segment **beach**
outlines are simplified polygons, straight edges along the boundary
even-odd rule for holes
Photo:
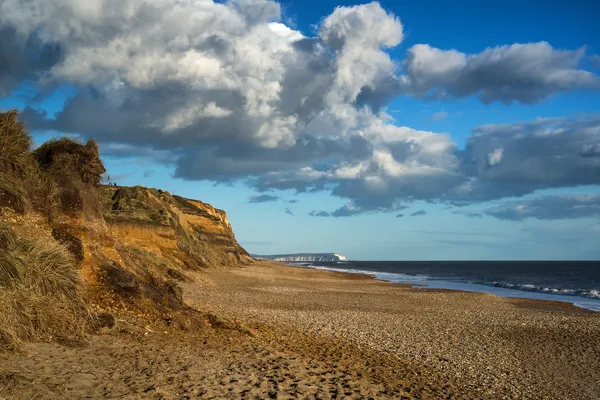
[[[140,326],[123,321],[112,331],[90,337],[86,344],[26,344],[20,353],[0,353],[0,398],[126,398],[130,399],[231,398],[404,398],[436,399],[440,398],[501,399],[597,399],[600,392],[600,314],[576,308],[566,303],[501,298],[490,294],[411,288],[405,285],[379,281],[367,276],[297,268],[261,261],[246,267],[208,269],[193,276],[194,281],[183,285],[184,300],[189,305],[214,317],[204,325],[190,332],[159,330],[154,325]]]

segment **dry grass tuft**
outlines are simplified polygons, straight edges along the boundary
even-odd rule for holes
[[[30,173],[33,165],[30,150],[32,143],[31,137],[27,134],[23,123],[18,119],[18,111],[12,110],[7,112],[0,112],[0,171],[6,172],[10,171],[23,175]]]
[[[8,225],[0,225],[0,311],[0,344],[16,347],[22,340],[47,340],[55,338],[81,338],[92,322],[92,318],[78,290],[80,276],[74,260],[65,248],[55,243],[27,240],[17,237]]]
[[[5,112],[0,112],[0,207],[7,207],[19,213],[24,213],[27,206],[29,194],[28,190],[37,186],[33,180],[37,175],[37,170],[35,161],[30,151],[32,142],[30,137],[26,132],[23,124],[18,118],[18,112],[15,110]]]

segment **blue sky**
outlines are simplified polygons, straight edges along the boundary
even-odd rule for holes
[[[227,211],[240,244],[253,253],[335,252],[360,260],[599,259],[600,203],[600,29],[597,22],[600,6],[596,1],[422,1],[383,1],[372,4],[339,1],[223,2],[202,7],[186,2],[179,15],[172,0],[151,0],[153,15],[136,0],[125,0],[134,11],[112,33],[105,32],[111,16],[104,0],[90,0],[85,8],[73,0],[45,0],[59,11],[37,20],[16,0],[3,4],[0,32],[10,32],[0,48],[9,64],[0,68],[0,108],[20,108],[38,143],[64,133],[98,140],[110,177],[119,184],[155,187],[210,203]],[[15,33],[16,25],[28,32],[29,41]],[[214,26],[200,17],[208,16],[220,22]]]

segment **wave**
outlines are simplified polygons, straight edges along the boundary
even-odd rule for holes
[[[456,279],[456,277],[433,277],[426,275],[412,275],[400,273],[383,272],[348,268],[338,268],[308,263],[301,266],[310,268],[338,272],[353,273],[369,275],[381,280],[419,285],[427,285],[436,282],[461,283],[475,285],[483,285],[497,288],[522,291],[527,292],[566,296],[577,296],[585,298],[600,300],[600,289],[580,289],[560,288],[532,285],[534,284],[523,284],[492,281],[477,281]]]
[[[539,286],[528,284],[518,284],[499,282],[481,282],[480,284],[496,287],[523,291],[570,296],[577,296],[594,299],[600,299],[600,290],[596,289],[576,289],[558,288]]]
[[[393,273],[347,268],[338,268],[318,265],[312,264],[307,265],[301,265],[312,269],[324,270],[334,272],[338,272],[360,274],[373,276],[380,280],[385,280],[395,282],[402,282],[419,284],[431,279],[429,276],[423,275],[411,275],[399,273]]]

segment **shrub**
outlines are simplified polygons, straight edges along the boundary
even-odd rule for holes
[[[38,148],[33,153],[41,169],[48,172],[56,178],[65,177],[79,177],[84,184],[99,185],[106,170],[99,156],[99,151],[97,143],[91,138],[85,145],[71,138],[65,137],[58,139],[51,139]]]

